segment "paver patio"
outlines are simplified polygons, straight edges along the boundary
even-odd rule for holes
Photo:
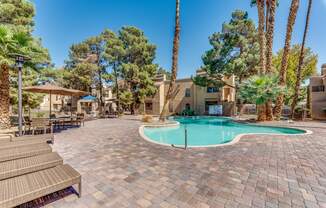
[[[85,127],[63,131],[55,136],[56,141],[54,147],[69,165],[75,168],[82,174],[83,186],[83,198],[71,195],[47,205],[47,207],[76,207],[80,208],[89,207],[170,207],[275,207],[326,207],[326,124],[314,122],[304,123],[296,123],[296,125],[307,126],[315,134],[300,136],[244,136],[238,144],[222,147],[181,150],[150,143],[142,139],[138,133],[139,122],[134,119],[116,119],[98,120],[87,122]]]

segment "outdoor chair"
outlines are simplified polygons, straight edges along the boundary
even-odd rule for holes
[[[63,163],[63,160],[57,153],[53,152],[45,154],[44,154],[31,157],[18,159],[16,160],[12,160],[0,163],[0,181],[4,179],[6,179],[38,171],[64,164]]]
[[[79,192],[78,196],[81,197],[81,175],[69,165],[60,165],[55,167],[19,176],[3,180],[0,181],[0,208],[14,207],[30,201],[55,192],[69,187],[73,185],[78,184],[79,188]]]
[[[23,158],[30,157],[34,156],[48,153],[52,152],[52,148],[47,144],[43,143],[45,144],[39,144],[26,146],[7,148],[9,149],[2,149],[0,152],[0,162],[1,162],[18,159]]]
[[[10,134],[0,134],[0,144],[2,144],[4,142],[10,142],[11,141],[13,136]]]
[[[54,136],[53,132],[51,133],[35,135],[26,135],[18,137],[12,137],[12,141],[37,141],[45,143],[50,143],[54,144]]]
[[[43,138],[36,139],[30,138],[31,139],[26,139],[18,140],[20,139],[10,141],[8,142],[2,142],[0,146],[0,151],[2,151],[4,149],[9,149],[19,147],[30,146],[32,145],[45,144],[52,140],[47,139],[43,139]],[[20,138],[18,137],[13,137],[16,138]]]
[[[54,133],[53,132],[53,126],[49,119],[47,118],[33,118],[31,122],[31,125],[32,135],[36,134],[34,133],[37,132],[44,132],[42,133],[46,134],[48,129],[50,130],[50,134]]]
[[[76,120],[75,121],[76,125],[80,125],[79,126],[83,125],[84,127],[85,118],[85,114],[83,113],[78,113],[76,116]]]
[[[25,135],[18,137],[14,137],[13,135],[9,134],[0,134],[0,144],[3,145],[6,143],[15,142],[19,142],[26,141],[42,143],[50,143],[54,144],[54,134],[52,133],[50,134],[32,135]]]

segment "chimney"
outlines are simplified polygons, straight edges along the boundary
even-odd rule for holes
[[[321,74],[322,76],[326,75],[326,64],[323,64],[321,68]]]

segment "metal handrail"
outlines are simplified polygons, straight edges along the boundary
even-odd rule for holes
[[[185,144],[184,148],[176,146],[173,144],[170,145],[175,148],[180,148],[186,150],[188,145],[188,137],[187,126],[186,123],[184,128],[185,136]]]

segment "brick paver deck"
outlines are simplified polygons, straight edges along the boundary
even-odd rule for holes
[[[55,136],[56,141],[54,147],[63,157],[65,162],[73,166],[82,174],[83,186],[83,196],[79,199],[74,195],[70,195],[62,199],[49,204],[48,207],[76,207],[80,208],[93,207],[197,207],[201,208],[214,207],[326,207],[326,123],[297,123],[315,132],[311,135],[290,137],[286,136],[245,136],[235,145],[222,147],[184,150],[171,148],[150,143],[142,139],[138,134],[139,122],[131,119],[108,119],[87,122],[85,127],[63,131]]]

